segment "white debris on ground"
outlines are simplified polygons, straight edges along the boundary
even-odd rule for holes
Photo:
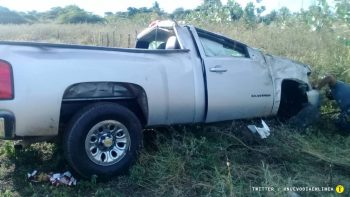
[[[261,120],[262,126],[264,127],[258,127],[255,125],[249,125],[247,126],[248,128],[253,134],[258,133],[261,139],[263,139],[267,138],[270,134],[270,129],[266,123],[264,122],[266,121]]]
[[[48,173],[50,174],[42,173],[38,173],[37,169],[36,171],[35,169],[32,173],[28,173],[27,176],[27,177],[29,181],[37,183],[38,182],[49,182],[53,185],[57,186],[61,185],[74,186],[77,184],[77,181],[72,175],[69,171],[67,171],[63,173]]]

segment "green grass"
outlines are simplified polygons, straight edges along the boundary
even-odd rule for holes
[[[350,135],[334,127],[334,115],[326,115],[315,125],[305,130],[295,130],[273,119],[266,120],[272,130],[271,136],[265,140],[259,140],[249,135],[245,126],[253,122],[258,124],[258,120],[237,121],[205,126],[197,125],[181,126],[145,131],[145,140],[144,145],[135,164],[128,173],[103,183],[95,180],[79,180],[77,187],[55,187],[47,183],[31,183],[26,180],[26,174],[34,169],[44,172],[62,172],[69,169],[60,153],[60,147],[49,143],[35,144],[20,152],[15,152],[10,142],[0,142],[0,196],[162,196],[286,196],[287,192],[281,190],[273,192],[252,192],[252,187],[268,186],[277,188],[306,186],[311,187],[334,187],[339,184],[345,185],[345,194],[339,195],[334,192],[299,192],[303,196],[350,196]],[[253,30],[247,29],[241,23],[225,24],[207,24],[195,21],[196,25],[206,29],[224,34],[258,48],[268,53],[285,56],[311,65],[314,70],[313,79],[328,73],[332,73],[342,80],[350,79],[345,75],[340,75],[350,66],[350,48],[338,38],[338,31],[326,30],[313,33],[300,24],[283,27],[277,25],[261,26]],[[107,34],[111,37],[114,31],[116,35],[114,46],[127,47],[127,39],[129,32],[131,37],[130,46],[134,43],[135,32],[147,26],[144,22],[121,21],[118,25],[59,25],[53,24],[15,25],[0,25],[0,40],[22,40],[99,45],[105,45],[98,36]],[[323,113],[335,110],[335,105],[331,102],[326,102],[322,109]]]
[[[142,150],[136,163],[127,174],[102,183],[91,180],[80,180],[76,187],[52,186],[48,183],[30,183],[25,179],[26,173],[36,169],[42,172],[61,172],[68,168],[55,145],[51,144],[35,144],[21,152],[14,152],[9,143],[2,144],[0,160],[1,164],[0,171],[1,195],[18,196],[117,196],[273,196],[285,196],[287,192],[277,191],[272,193],[266,192],[255,192],[251,191],[252,186],[260,187],[265,186],[280,188],[295,186],[322,187],[334,187],[339,184],[345,185],[347,195],[349,195],[350,181],[350,158],[350,136],[342,135],[331,125],[325,128],[323,126],[313,127],[301,132],[292,129],[271,118],[268,122],[272,128],[272,136],[263,141],[248,135],[245,125],[258,121],[237,121],[230,123],[205,126],[179,126],[175,128],[152,130],[145,130],[145,146]],[[334,192],[304,192],[302,196],[336,196]]]

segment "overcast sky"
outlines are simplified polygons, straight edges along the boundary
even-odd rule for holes
[[[126,11],[128,7],[151,7],[156,0],[0,0],[0,6],[8,7],[10,9],[20,11],[30,11],[34,10],[39,11],[46,11],[53,7],[71,5],[76,5],[86,10],[87,11],[102,15],[106,12]],[[308,7],[316,2],[316,0],[262,0],[262,3],[259,5],[265,5],[267,9],[266,13],[274,9],[278,9],[284,6],[288,7],[291,11],[298,11],[302,8],[307,9]],[[182,7],[186,9],[192,9],[196,7],[201,4],[204,0],[157,0],[161,8],[162,9],[170,13],[178,7]],[[235,0],[239,3],[244,7],[246,3],[252,0]],[[225,4],[228,0],[221,0]],[[333,0],[330,0],[332,5],[334,0]]]

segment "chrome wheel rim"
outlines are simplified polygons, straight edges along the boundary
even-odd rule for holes
[[[127,128],[121,123],[115,120],[106,120],[98,123],[93,126],[89,131],[86,137],[85,142],[85,150],[90,160],[99,165],[106,166],[112,165],[120,161],[124,157],[130,146],[130,136]]]

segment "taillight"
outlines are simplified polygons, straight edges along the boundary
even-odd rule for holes
[[[1,60],[0,61],[0,100],[14,99],[13,98],[14,96],[13,91],[13,87],[12,70],[11,66],[8,62]]]

